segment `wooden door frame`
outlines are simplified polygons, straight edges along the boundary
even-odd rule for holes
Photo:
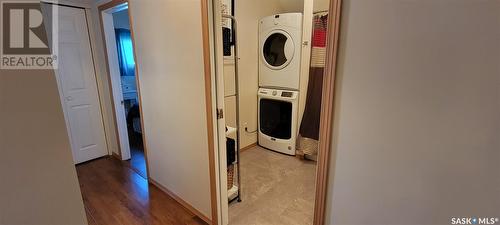
[[[316,171],[315,200],[313,225],[321,225],[325,224],[326,207],[327,199],[328,190],[329,179],[329,173],[334,173],[335,162],[330,162],[330,157],[336,154],[336,149],[331,149],[335,146],[332,144],[334,123],[333,125],[335,107],[336,75],[338,56],[339,42],[341,19],[341,12],[342,0],[330,0],[329,11],[332,19],[328,19],[328,32],[326,51],[326,62],[323,79],[322,100],[320,122],[318,161]],[[203,13],[203,29],[208,31],[208,22],[204,22],[208,17]],[[211,169],[211,181],[212,179],[212,173],[219,172],[216,168]],[[208,40],[208,36],[204,35],[204,43]],[[212,210],[219,209],[212,206]],[[205,49],[209,46],[204,44]],[[215,190],[215,185],[211,187]],[[219,0],[210,0],[214,2]],[[211,94],[207,91],[207,95]],[[206,61],[207,56],[204,56]],[[207,76],[207,71],[205,75]]]
[[[212,225],[219,225],[219,214],[217,196],[217,176],[218,170],[216,164],[216,158],[215,149],[216,141],[215,143],[213,105],[214,103],[212,93],[213,88],[212,85],[212,70],[211,66],[212,52],[210,48],[210,35],[209,12],[210,14],[209,0],[201,0],[201,17],[203,49],[204,73],[205,89],[206,113],[207,125],[208,147],[209,168],[210,184],[211,214],[212,219],[211,222]]]
[[[105,56],[106,67],[106,71],[108,78],[108,85],[110,93],[111,99],[111,103],[113,111],[113,117],[115,128],[115,133],[118,140],[119,157],[118,157],[121,161],[122,151],[120,145],[121,141],[119,135],[116,112],[116,106],[114,97],[113,92],[113,86],[111,80],[112,79],[108,55],[104,26],[102,13],[107,10],[127,3],[130,10],[130,5],[128,0],[111,0],[111,1],[98,6],[98,10],[99,18],[100,22],[101,34]],[[149,165],[147,150],[147,144],[144,126],[142,100],[141,96],[139,76],[140,76],[137,63],[135,67],[136,81],[136,85],[139,101],[139,108],[141,123],[142,139],[143,141],[144,157],[146,165],[146,178],[149,182],[150,178]],[[133,49],[134,59],[137,61],[136,47],[132,25],[133,23],[131,14],[129,9],[129,20],[130,26],[131,38]]]
[[[333,15],[328,21],[325,69],[323,78],[322,97],[319,138],[319,143],[318,162],[316,171],[316,189],[313,225],[321,225],[325,224],[326,208],[329,179],[329,173],[334,173],[335,161],[330,162],[331,155],[336,155],[336,149],[332,150],[333,146],[332,140],[333,136],[335,104],[336,98],[335,94],[336,88],[336,76],[338,59],[338,55],[341,20],[342,0],[330,0],[329,11],[329,15]],[[333,188],[329,190],[331,194]]]

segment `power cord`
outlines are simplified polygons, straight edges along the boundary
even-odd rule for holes
[[[256,133],[257,131],[257,129],[253,131],[248,131],[248,127],[245,127],[245,132],[250,133]]]

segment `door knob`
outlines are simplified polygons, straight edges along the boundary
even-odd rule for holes
[[[68,101],[72,101],[73,100],[72,96],[67,96],[69,97],[66,97],[67,102]]]

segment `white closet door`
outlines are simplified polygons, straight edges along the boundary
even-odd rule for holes
[[[59,23],[58,35],[59,41],[59,66],[56,72],[59,84],[59,88],[62,98],[66,121],[71,142],[74,160],[75,164],[101,157],[108,154],[105,141],[105,136],[99,99],[96,79],[90,44],[85,12],[84,9],[59,6],[59,15],[58,19]]]

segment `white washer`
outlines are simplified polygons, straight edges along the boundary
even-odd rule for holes
[[[297,126],[298,96],[299,92],[295,91],[260,88],[258,92],[258,142],[260,146],[276,151],[290,155],[295,155],[295,150]]]
[[[259,87],[265,87],[278,88],[295,90],[299,90],[300,67],[302,32],[302,13],[285,13],[283,14],[278,14],[266,17],[260,20],[259,33]]]

